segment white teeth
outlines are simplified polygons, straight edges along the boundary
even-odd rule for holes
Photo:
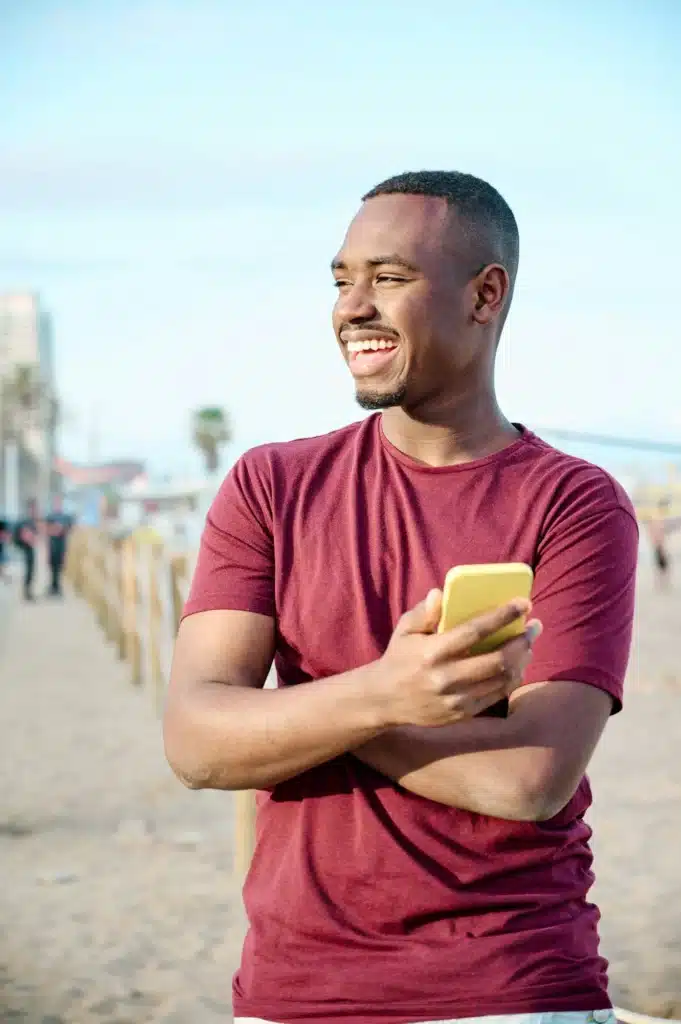
[[[396,348],[396,344],[391,341],[384,339],[371,339],[364,341],[350,341],[347,346],[349,353],[355,353],[365,351],[375,351]]]

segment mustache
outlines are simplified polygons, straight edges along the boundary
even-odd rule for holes
[[[373,331],[382,336],[398,338],[400,334],[387,325],[381,322],[369,321],[360,323],[356,322],[347,322],[341,324],[339,334],[348,334]]]

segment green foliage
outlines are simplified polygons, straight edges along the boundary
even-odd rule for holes
[[[192,416],[192,439],[194,444],[203,455],[208,473],[213,473],[218,469],[220,451],[223,446],[232,440],[232,429],[228,413],[222,407],[214,406],[209,406],[195,410]]]

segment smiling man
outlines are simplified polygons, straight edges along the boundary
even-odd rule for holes
[[[630,504],[619,486],[602,470],[557,451],[500,412],[494,389],[495,358],[518,267],[518,232],[512,212],[497,191],[480,179],[454,172],[419,172],[391,178],[367,194],[332,265],[338,295],[333,314],[337,342],[355,382],[358,403],[377,414],[329,435],[257,448],[238,460],[208,514],[195,575],[177,641],[165,720],[166,755],[179,777],[192,788],[260,789],[257,848],[244,891],[250,926],[233,993],[237,1021],[390,1024],[492,1016],[511,1022],[606,1021],[612,1018],[597,930],[598,910],[587,898],[593,880],[586,813],[592,799],[585,770],[610,714],[620,709],[631,636],[638,532]],[[491,654],[470,656],[474,642],[527,609],[516,603],[443,635],[436,635],[443,577],[454,564],[523,561],[534,567],[533,616],[524,635]],[[280,687],[262,689],[274,658]]]

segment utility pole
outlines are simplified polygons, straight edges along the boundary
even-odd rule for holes
[[[90,410],[88,436],[87,441],[87,459],[90,466],[96,465],[99,458],[100,444],[98,414],[97,407],[93,405]]]
[[[3,374],[0,378],[0,450],[2,457],[2,482],[3,512],[9,520],[17,520],[20,514],[19,501],[19,450],[16,437],[16,425],[13,421],[12,410],[8,407],[11,397],[7,379]]]
[[[43,512],[48,512],[52,496],[53,429],[53,419],[52,408],[53,398],[47,386],[41,382],[38,398],[38,419],[41,443],[38,489],[39,495],[39,506]]]

